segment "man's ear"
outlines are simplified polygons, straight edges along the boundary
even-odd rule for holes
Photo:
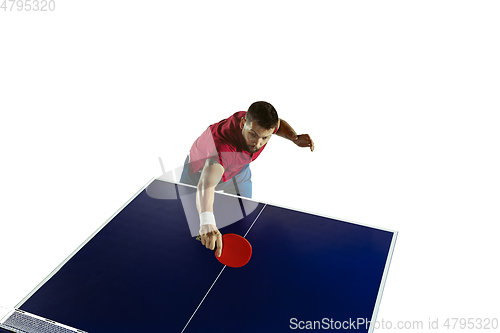
[[[242,117],[240,121],[240,128],[242,131],[246,123],[246,118],[244,117]]]

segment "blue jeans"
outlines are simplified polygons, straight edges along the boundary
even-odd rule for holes
[[[240,196],[250,198],[252,197],[252,188],[251,173],[250,168],[248,163],[242,170],[231,179],[226,182],[221,182],[215,187],[215,191],[223,190],[225,194],[227,193]],[[201,170],[193,174],[190,174],[189,169],[189,155],[185,161],[180,181],[182,183],[197,186],[201,175]]]

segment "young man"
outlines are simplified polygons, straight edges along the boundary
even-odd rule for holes
[[[289,139],[299,147],[309,147],[313,152],[314,143],[308,134],[297,135],[291,126],[285,121],[279,118],[276,111],[272,105],[266,102],[260,101],[252,104],[247,111],[237,112],[230,117],[208,127],[194,143],[186,160],[180,182],[197,186],[196,201],[197,208],[200,215],[200,229],[199,233],[203,245],[212,250],[217,246],[217,255],[220,256],[222,251],[222,236],[216,226],[215,217],[213,213],[214,191],[219,190],[229,193],[251,198],[252,192],[251,174],[249,164],[260,155],[273,134]]]

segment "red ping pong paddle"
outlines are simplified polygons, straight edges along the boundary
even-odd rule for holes
[[[252,248],[250,243],[243,237],[236,234],[229,233],[222,236],[222,252],[220,257],[217,257],[217,252],[215,252],[215,256],[219,262],[230,267],[241,267],[248,263],[251,257],[252,253]]]
[[[252,253],[252,248],[250,243],[243,237],[236,234],[229,233],[222,236],[223,244],[221,256],[217,258],[217,247],[215,250],[215,258],[223,264],[232,267],[241,267],[248,263],[251,257]],[[198,236],[196,238],[199,242],[202,238]]]

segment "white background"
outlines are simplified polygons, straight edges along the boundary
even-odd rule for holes
[[[259,100],[270,101],[298,133],[310,133],[317,147],[313,153],[275,136],[252,167],[255,199],[400,232],[378,316],[379,321],[427,321],[439,319],[440,325],[449,317],[482,318],[499,317],[498,225],[500,221],[499,93],[500,89],[500,4],[495,1],[188,1],[107,1],[57,1],[55,12],[0,11],[0,134],[1,144],[0,201],[1,263],[0,304],[4,310],[13,307],[148,181],[161,174],[158,157],[162,157],[166,171],[181,166],[193,141],[207,126]]]

